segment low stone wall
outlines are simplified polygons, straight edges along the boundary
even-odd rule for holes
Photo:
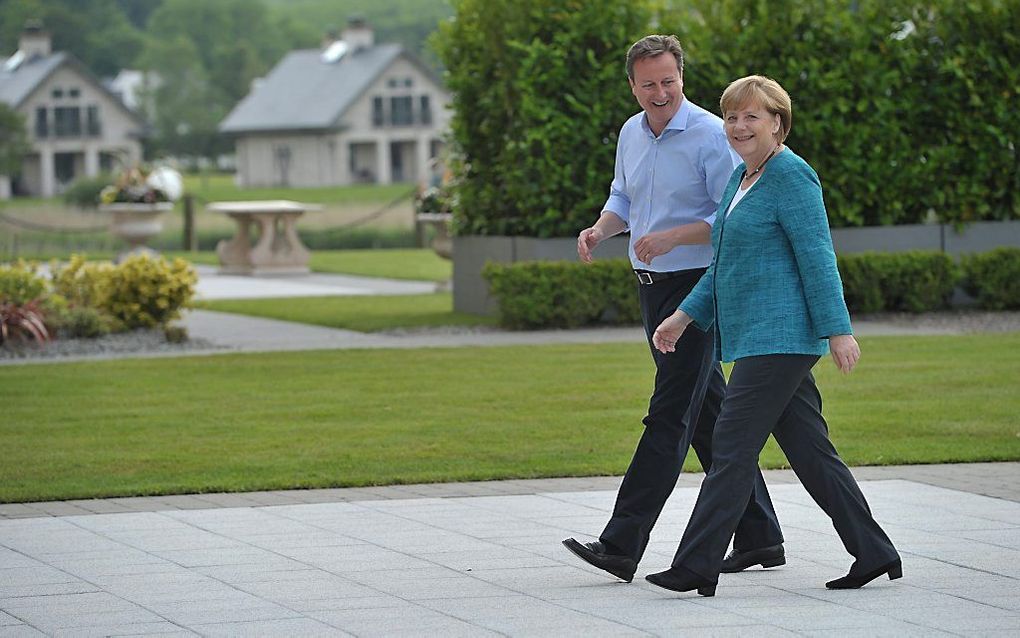
[[[901,252],[911,250],[928,250],[943,251],[954,256],[963,254],[984,252],[1000,246],[1020,247],[1020,221],[980,222],[968,225],[960,231],[948,225],[910,225],[902,226],[832,229],[835,252],[843,254],[871,251],[880,252]],[[543,260],[577,261],[576,238],[561,238],[543,239],[528,237],[494,236],[462,236],[454,238],[453,273],[454,310],[473,314],[492,315],[498,313],[498,301],[490,295],[486,282],[481,278],[481,269],[487,261],[502,263]],[[595,258],[600,259],[626,257],[628,237],[618,236],[606,241],[595,250]]]

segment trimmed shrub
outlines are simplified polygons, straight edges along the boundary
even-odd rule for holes
[[[881,311],[885,306],[880,275],[873,253],[837,255],[837,266],[842,280],[846,305],[851,313],[872,313]]]
[[[36,265],[20,260],[8,266],[0,266],[0,301],[16,305],[20,305],[40,299],[46,292],[46,279],[36,273]]]
[[[84,177],[76,180],[66,188],[62,196],[65,203],[82,208],[96,208],[100,202],[100,191],[114,183],[115,177],[110,174],[102,174],[94,177]]]
[[[76,254],[71,256],[69,261],[63,268],[54,262],[51,267],[52,275],[52,282],[54,290],[65,298],[71,307],[91,307],[100,308],[104,306],[107,293],[107,282],[114,265],[104,262],[87,262],[85,256]]]
[[[509,329],[570,328],[599,323],[618,324],[632,324],[640,321],[636,281],[628,261],[623,259],[599,261],[588,265],[571,262],[525,262],[513,264],[487,263],[481,274],[489,283],[491,292],[500,301],[500,324]]]
[[[73,338],[96,338],[108,334],[111,330],[109,318],[104,315],[96,308],[79,306],[69,309],[66,313],[61,323],[61,335]]]
[[[883,311],[900,311],[917,313],[947,308],[959,278],[957,267],[950,256],[938,252],[913,251],[900,253],[867,253],[839,256],[837,263],[844,286],[844,294],[849,311],[864,313]]]
[[[1002,247],[983,254],[966,256],[962,259],[963,287],[971,295],[976,298],[981,307],[990,310],[1013,310],[1020,309],[1020,249]]]
[[[190,264],[182,259],[175,259],[172,263],[161,257],[153,258],[147,255],[135,255],[126,259],[110,271],[106,296],[103,301],[104,309],[128,328],[145,327],[160,327],[179,317],[181,308],[189,306],[195,291],[197,276]]]

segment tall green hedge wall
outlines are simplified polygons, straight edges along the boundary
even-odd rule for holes
[[[794,125],[788,144],[811,163],[821,176],[833,227],[917,223],[933,216],[947,223],[1020,218],[1020,109],[1016,108],[1020,84],[1020,0],[691,0],[684,2],[585,0],[452,0],[457,19],[443,26],[435,41],[454,95],[453,147],[459,156],[457,226],[461,234],[513,234],[543,237],[572,235],[593,222],[609,191],[618,126],[637,109],[622,67],[628,45],[646,32],[677,33],[686,48],[685,95],[714,112],[725,84],[740,76],[758,72],[776,78],[794,97]]]

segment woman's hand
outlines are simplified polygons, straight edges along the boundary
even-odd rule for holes
[[[656,349],[663,353],[669,353],[675,351],[676,344],[686,328],[692,321],[691,317],[679,309],[663,321],[656,330],[653,336],[653,344]]]
[[[858,344],[852,335],[837,335],[829,337],[829,345],[832,358],[837,368],[845,374],[849,374],[853,369],[857,363],[860,357],[860,349]]]

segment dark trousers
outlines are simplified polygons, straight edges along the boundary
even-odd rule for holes
[[[856,574],[866,573],[896,559],[898,555],[890,540],[874,519],[859,486],[829,440],[827,425],[821,413],[821,398],[810,370],[820,357],[814,355],[776,354],[739,359],[734,365],[713,438],[713,463],[702,485],[696,505],[672,563],[715,581],[718,576],[730,536],[737,527],[742,504],[755,488],[759,454],[770,434],[774,435],[797,476],[811,496],[830,518],[845,547],[857,559],[849,572]]]
[[[683,275],[640,287],[639,292],[643,321],[656,369],[655,386],[644,422],[644,430],[620,488],[612,516],[599,538],[639,561],[643,555],[652,529],[676,483],[689,448],[693,446],[703,468],[708,472],[713,462],[712,435],[726,387],[720,366],[714,359],[714,334],[689,327],[678,342],[674,353],[662,354],[651,345],[651,338],[661,321],[673,313],[704,273],[704,269],[686,271]],[[757,472],[754,488],[742,497],[737,507],[743,514],[736,528],[733,545],[742,551],[783,543],[782,533],[762,476]]]

